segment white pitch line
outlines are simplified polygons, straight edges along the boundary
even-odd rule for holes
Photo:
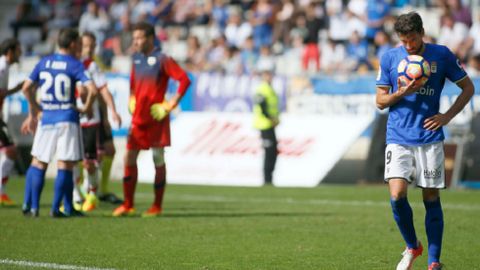
[[[0,266],[1,264],[8,265],[13,265],[29,267],[42,268],[54,269],[75,270],[117,270],[113,268],[106,268],[88,267],[72,265],[65,265],[53,263],[36,262],[19,260],[4,259],[0,259]]]
[[[208,195],[183,194],[176,196],[170,195],[169,198],[174,200],[187,201],[207,202],[234,203],[240,202],[245,203],[278,203],[310,205],[334,205],[339,206],[368,207],[390,207],[390,202],[383,201],[383,202],[368,200],[339,200],[323,199],[301,200],[291,198],[277,199],[255,198],[241,198],[229,196]],[[445,209],[471,211],[480,211],[480,204],[461,204],[449,203],[444,200],[442,202],[442,208]],[[423,203],[411,202],[411,206],[423,208],[424,207]],[[151,193],[139,193],[140,197],[151,197]]]

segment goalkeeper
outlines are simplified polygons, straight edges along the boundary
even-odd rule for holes
[[[190,84],[186,72],[170,57],[164,54],[154,45],[155,33],[152,25],[142,22],[135,25],[133,29],[133,44],[136,51],[133,58],[130,82],[131,93],[129,103],[129,109],[132,114],[132,121],[128,136],[123,181],[124,203],[113,211],[113,216],[126,216],[134,213],[134,194],[137,181],[137,158],[140,150],[152,149],[155,169],[154,193],[155,197],[152,206],[141,215],[145,217],[151,217],[160,215],[162,211],[162,203],[166,182],[166,173],[164,155],[164,147],[170,146],[170,121],[168,115],[178,104]],[[169,78],[173,78],[179,82],[177,93],[168,101],[164,99]]]

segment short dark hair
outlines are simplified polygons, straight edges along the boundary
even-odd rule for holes
[[[394,29],[397,34],[405,35],[408,34],[416,32],[417,33],[423,33],[424,29],[423,28],[423,24],[422,19],[418,13],[414,12],[408,12],[410,13],[403,14],[398,17],[394,25]]]
[[[78,40],[79,36],[79,34],[77,30],[72,28],[63,28],[65,29],[61,29],[58,36],[58,40],[57,42],[59,47],[65,49],[69,48],[70,44],[75,41]]]
[[[15,38],[8,38],[1,43],[0,48],[0,53],[1,55],[5,55],[11,50],[16,50],[20,45],[19,41]]]
[[[133,26],[133,31],[138,31],[136,30],[144,31],[146,37],[152,36],[153,38],[155,35],[155,31],[154,27],[150,24],[145,22],[139,22]]]
[[[94,34],[93,33],[89,31],[86,31],[82,33],[82,37],[87,37],[91,39],[92,39],[93,42],[96,42],[96,38]]]

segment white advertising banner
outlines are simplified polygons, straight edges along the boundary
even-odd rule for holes
[[[258,186],[263,185],[262,169],[263,165],[263,153],[258,131],[252,128],[252,114],[240,113],[191,113],[183,112],[172,124],[172,146],[166,149],[167,175],[168,183],[185,184],[247,186]],[[348,148],[368,126],[373,119],[373,115],[358,116],[339,115],[320,115],[282,114],[281,123],[277,128],[277,138],[279,142],[279,154],[274,175],[274,185],[287,187],[312,187],[318,185],[343,155]],[[139,180],[149,182],[153,181],[154,171],[151,154],[147,152],[139,158]]]

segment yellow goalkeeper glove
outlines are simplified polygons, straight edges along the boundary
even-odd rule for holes
[[[135,110],[136,104],[136,98],[133,96],[132,95],[129,99],[128,105],[128,109],[131,115],[132,114],[133,114]]]
[[[150,109],[150,113],[153,119],[160,121],[164,119],[170,112],[172,108],[168,102],[165,101],[161,103],[156,103],[152,105]]]

